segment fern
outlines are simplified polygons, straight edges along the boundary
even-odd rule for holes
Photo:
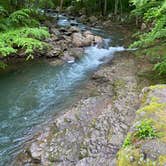
[[[163,62],[157,63],[154,67],[155,72],[156,71],[161,75],[162,75],[166,74],[166,59],[162,61]]]
[[[145,0],[131,0],[136,7],[136,9],[131,13],[137,16],[141,16],[144,21],[147,25],[150,25],[149,31],[147,32],[142,32],[144,33],[138,35],[139,40],[133,43],[130,47],[147,48],[150,50],[145,52],[147,56],[152,49],[151,48],[159,49],[156,51],[158,52],[160,52],[160,55],[158,54],[156,54],[156,56],[158,60],[157,64],[154,66],[154,70],[158,72],[158,74],[166,74],[166,56],[164,51],[163,53],[160,49],[160,47],[156,47],[156,46],[165,45],[162,43],[165,43],[166,39],[166,1],[164,0],[155,0],[151,1]],[[156,50],[155,52],[154,50],[151,54],[155,54]]]
[[[8,11],[3,8],[5,7],[1,6],[0,7],[0,17],[3,17],[7,15],[8,13]]]
[[[46,28],[22,28],[20,32],[21,34],[27,37],[30,37],[35,38],[41,40],[49,37],[49,34]]]
[[[36,51],[40,52],[41,51],[48,47],[48,44],[47,44],[41,40],[43,40],[48,37],[49,37],[49,33],[47,28],[39,28],[39,21],[42,16],[42,13],[37,10],[29,9],[22,9],[15,11],[8,16],[8,12],[1,6],[0,7],[0,54],[0,58],[5,58],[10,55],[12,54],[16,54],[20,50],[24,51],[25,55],[27,55],[26,59],[33,58]],[[5,64],[1,61],[0,64],[0,68],[4,68]]]
[[[10,47],[1,47],[0,50],[0,54],[5,57],[8,55],[15,53],[16,53],[16,50],[14,48]]]
[[[14,38],[13,44],[19,46],[17,47],[25,49],[25,53],[27,54],[31,54],[36,50],[42,50],[44,46],[44,43],[38,40],[31,38],[27,38],[21,37],[23,38]]]
[[[34,10],[30,9],[22,9],[17,11],[16,11],[12,13],[9,17],[9,19],[13,25],[14,24],[16,26],[32,26],[30,27],[34,26],[38,26],[39,24],[39,22],[32,17],[32,14],[35,13]]]
[[[19,49],[23,49],[25,53],[28,57],[31,53],[31,55],[36,51],[40,51],[47,47],[48,45],[40,40],[44,39],[47,37],[49,37],[49,34],[47,30],[43,28],[20,28],[22,29],[12,30],[2,33],[0,33],[0,55],[4,57],[5,57],[11,54],[16,53]]]

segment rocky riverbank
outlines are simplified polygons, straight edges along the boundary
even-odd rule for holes
[[[93,75],[92,79],[87,86],[89,89],[89,95],[86,99],[82,99],[80,102],[76,103],[74,107],[69,110],[63,115],[55,119],[52,126],[43,131],[25,151],[20,153],[14,165],[24,165],[28,164],[33,165],[84,165],[115,165],[116,159],[116,155],[121,146],[122,145],[131,123],[134,119],[136,111],[138,107],[138,94],[136,72],[134,59],[127,55],[125,56],[118,56],[109,64],[103,67]]]
[[[65,111],[65,113],[54,119],[49,126],[44,127],[43,131],[38,134],[19,154],[16,159],[12,164],[13,165],[21,166],[25,165],[36,166],[41,165],[48,166],[46,165],[83,166],[102,165],[106,166],[123,165],[139,165],[139,162],[146,164],[152,163],[160,165],[164,165],[165,163],[165,142],[165,137],[164,133],[165,129],[164,125],[165,121],[164,117],[165,113],[165,86],[161,86],[146,88],[141,96],[142,104],[140,98],[140,92],[143,87],[149,83],[141,84],[138,76],[140,67],[134,56],[128,52],[123,52],[116,55],[113,60],[108,63],[95,72],[87,85],[88,94],[84,97],[72,107]],[[155,120],[155,128],[160,131],[155,131],[155,133],[162,132],[162,136],[158,143],[158,136],[151,138],[148,137],[144,139],[135,138],[135,131],[137,131],[136,123],[141,121],[146,118]],[[75,36],[81,39],[77,48],[81,46],[82,41],[84,41],[85,34],[83,34],[76,32]],[[157,125],[157,120],[161,120],[161,125]],[[127,141],[130,134],[131,136],[128,144],[126,140],[127,135]],[[158,109],[162,113],[158,115],[157,111]],[[141,103],[141,110],[139,108]],[[149,107],[152,106],[153,110]],[[63,30],[65,34],[67,32]]]
[[[143,90],[143,94],[139,96],[137,72],[137,64],[132,55],[128,55],[128,53],[124,53],[124,55],[117,55],[113,61],[102,67],[93,75],[92,79],[87,86],[89,90],[89,94],[64,114],[54,120],[50,126],[45,128],[41,134],[32,141],[18,156],[13,165],[30,165],[34,166],[39,165],[79,165],[77,166],[85,165],[87,166],[96,165],[122,165],[127,162],[130,165],[141,163],[158,163],[163,166],[165,162],[165,145],[164,141],[165,135],[164,115],[165,109],[165,87],[164,85],[147,88]],[[160,140],[157,136],[155,139],[148,138],[144,140],[135,139],[131,137],[132,143],[126,148],[124,148],[124,141],[129,130],[131,135],[134,135],[136,123],[146,118],[155,120],[155,128],[162,133]],[[138,109],[141,102],[142,101],[141,109]],[[137,116],[135,117],[137,109]],[[161,113],[159,115],[157,110]]]
[[[84,52],[84,48],[83,47],[95,45],[98,45],[100,48],[103,42],[103,41],[102,37],[94,35],[91,31],[86,30],[82,31],[79,27],[76,26],[64,27],[59,28],[55,26],[51,25],[50,29],[51,37],[45,41],[51,45],[51,50],[47,52],[45,56],[48,58],[57,58],[62,60],[66,62],[73,62],[77,59],[78,59],[82,56]]]
[[[47,59],[50,64],[55,65],[58,63],[66,63],[64,62],[72,63],[76,61],[74,60],[80,59],[83,55],[84,51],[84,47],[95,45],[96,45],[101,48],[103,47],[103,38],[97,35],[96,35],[89,30],[85,29],[81,29],[76,21],[68,26],[64,26],[58,25],[58,19],[60,20],[62,18],[55,18],[52,16],[48,14],[48,20],[41,23],[41,26],[47,27],[49,32],[50,36],[49,38],[43,39],[43,42],[48,45],[47,46],[41,50],[34,50],[33,57],[34,59],[41,58],[41,57]],[[2,59],[0,60],[6,64],[11,64],[17,62],[19,62],[26,59],[28,57],[27,56],[23,49],[22,51],[21,48],[18,52],[6,58],[6,57],[0,58]],[[64,21],[63,18],[62,21]],[[53,13],[56,14],[58,13]]]

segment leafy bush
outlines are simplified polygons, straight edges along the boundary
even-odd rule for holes
[[[15,26],[27,26],[31,27],[34,26],[38,26],[39,24],[39,22],[32,17],[33,13],[34,13],[36,12],[32,9],[20,9],[22,10],[18,10],[12,13],[9,17],[10,22]]]
[[[27,59],[32,58],[35,51],[40,51],[48,47],[48,45],[41,41],[50,36],[49,35],[48,30],[45,28],[36,28],[39,27],[39,21],[41,17],[40,17],[43,13],[39,12],[39,10],[29,9],[22,9],[12,12],[14,13],[8,13],[1,5],[0,7],[0,54],[0,58],[4,58],[12,54],[16,54],[17,52],[21,50],[26,56],[27,54]],[[4,68],[5,64],[1,61],[0,62],[0,68]]]
[[[154,70],[155,70],[161,75],[166,74],[166,59],[164,60],[163,61],[158,63],[154,66]]]
[[[21,29],[14,30],[10,30],[6,32],[1,33],[0,36],[0,55],[4,57],[17,52],[19,49],[23,49],[28,56],[32,55],[34,51],[44,49],[47,45],[47,44],[39,40],[44,39],[47,37],[49,37],[49,34],[47,30],[43,28],[19,28]]]
[[[131,1],[136,7],[136,9],[131,13],[139,17],[142,17],[148,28],[148,31],[145,32],[141,34],[139,34],[139,40],[135,42],[130,46],[132,47],[144,48],[148,48],[147,50],[152,47],[156,47],[157,48],[156,46],[165,43],[166,39],[166,1],[164,0],[155,0],[151,1],[145,0],[131,0]],[[162,55],[162,58],[158,61],[157,65],[155,65],[154,69],[160,74],[166,74],[166,55],[165,51]]]
[[[3,14],[5,10],[1,10],[1,6],[0,5],[0,31],[4,31],[11,28],[12,26],[12,28],[25,27],[39,27],[39,20],[43,17],[44,17],[43,13],[39,12],[39,10],[29,9],[21,9],[14,12],[9,15],[1,14],[2,12]],[[7,11],[5,12],[6,14],[7,12]]]
[[[136,126],[136,131],[135,136],[141,139],[149,138],[153,138],[157,137],[157,134],[153,126],[151,125],[153,124],[151,120],[143,120],[141,123]]]
[[[39,7],[42,8],[53,8],[54,6],[54,4],[52,0],[39,0]]]
[[[6,16],[8,13],[8,11],[3,8],[5,7],[1,6],[0,7],[0,18]]]

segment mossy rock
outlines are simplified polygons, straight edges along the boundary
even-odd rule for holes
[[[141,95],[141,106],[139,110],[137,111],[136,116],[134,123],[129,132],[124,142],[123,146],[118,153],[117,158],[117,165],[120,166],[156,166],[164,166],[166,163],[166,85],[155,85],[157,86],[152,86],[144,89],[142,94]],[[146,121],[150,123],[143,123],[141,122],[146,122]],[[140,134],[145,134],[142,136],[138,135]],[[143,126],[140,125],[143,124],[145,125]],[[137,127],[141,126],[140,128]],[[140,132],[139,134],[137,133]]]

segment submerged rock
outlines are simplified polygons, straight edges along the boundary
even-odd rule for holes
[[[79,59],[83,56],[84,52],[84,50],[85,49],[81,48],[75,47],[77,48],[72,48],[70,49],[71,53],[71,55],[77,59]]]
[[[64,55],[60,58],[66,62],[72,63],[75,62],[75,58],[72,56],[71,52],[67,51],[66,51],[62,54]]]

